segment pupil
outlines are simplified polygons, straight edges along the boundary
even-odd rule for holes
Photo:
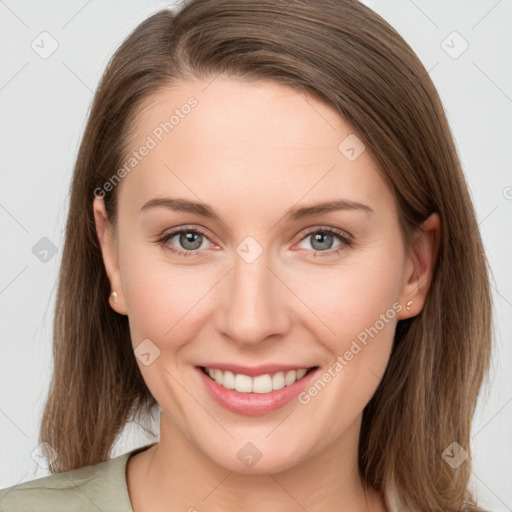
[[[333,236],[327,233],[315,233],[312,245],[315,249],[329,249],[331,244],[327,243],[327,248],[324,244],[324,246],[320,245],[320,247],[315,247],[315,243],[325,244],[326,240],[326,239],[331,242],[332,242],[332,237]]]
[[[189,233],[182,233],[180,236],[180,244],[185,248],[190,250],[199,248],[201,245],[201,237],[203,236],[197,233],[193,233],[187,232]]]

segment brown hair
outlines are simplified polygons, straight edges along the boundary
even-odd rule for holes
[[[112,57],[95,96],[74,172],[56,306],[53,349],[54,372],[42,421],[40,440],[48,442],[58,453],[58,458],[50,467],[52,472],[73,469],[109,459],[112,446],[129,419],[144,419],[156,403],[144,382],[133,354],[127,317],[114,313],[108,302],[110,287],[103,263],[92,211],[93,192],[110,179],[121,166],[134,117],[146,99],[175,81],[195,76],[210,80],[217,75],[273,80],[328,103],[345,119],[374,154],[396,199],[405,238],[433,212],[438,212],[441,222],[441,242],[431,288],[422,313],[398,323],[390,362],[379,387],[364,411],[359,450],[360,473],[365,482],[381,492],[393,483],[412,510],[431,511],[478,510],[468,489],[472,458],[455,470],[442,459],[441,454],[454,440],[470,453],[470,427],[479,391],[488,370],[491,345],[491,302],[487,263],[471,200],[441,101],[424,66],[402,37],[383,18],[355,0],[192,0],[175,12],[161,10],[139,25]],[[104,197],[109,218],[115,224],[117,186]]]

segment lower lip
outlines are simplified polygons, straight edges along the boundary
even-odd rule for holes
[[[271,412],[280,408],[288,403],[309,385],[310,382],[319,368],[312,369],[302,378],[291,385],[268,393],[250,393],[227,389],[220,385],[214,380],[207,376],[200,367],[195,367],[212,397],[221,405],[229,411],[250,416],[262,415]]]

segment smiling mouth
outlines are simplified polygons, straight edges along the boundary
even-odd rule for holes
[[[298,368],[294,370],[282,371],[260,375],[253,377],[246,375],[218,369],[201,366],[199,368],[212,380],[226,389],[234,390],[244,393],[257,393],[261,394],[270,393],[291,385],[305,377],[310,372],[318,368],[318,366],[307,368]]]

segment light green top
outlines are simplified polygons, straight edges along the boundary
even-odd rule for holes
[[[57,473],[0,490],[0,512],[106,512],[133,512],[126,483],[126,465],[129,458],[133,455],[150,447],[154,442],[116,457],[104,462],[69,471]]]
[[[0,512],[133,512],[129,497],[126,479],[126,467],[128,459],[133,455],[147,449],[157,443],[151,443],[116,457],[104,462],[69,471],[58,473],[0,490]],[[389,512],[411,512],[410,508],[400,501],[394,489],[390,488],[384,495],[386,504]]]

